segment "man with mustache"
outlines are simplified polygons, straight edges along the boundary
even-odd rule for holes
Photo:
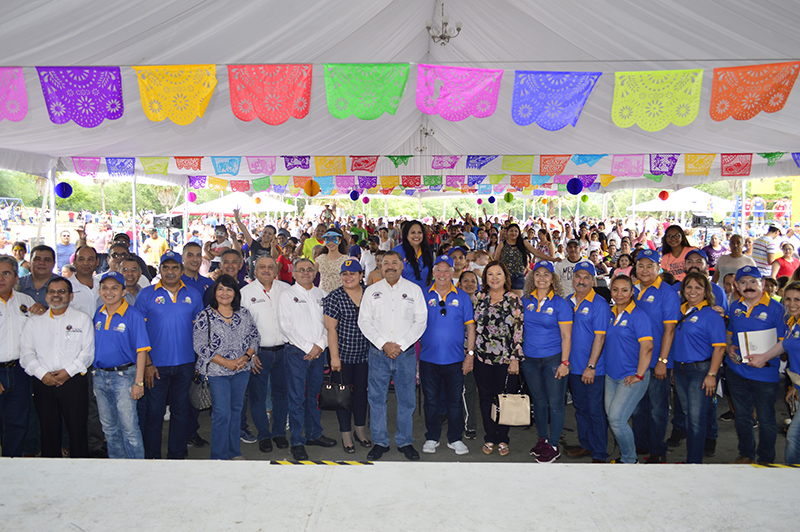
[[[742,297],[732,304],[728,329],[727,361],[726,377],[731,398],[736,412],[735,425],[737,433],[739,456],[733,463],[748,464],[756,461],[763,464],[773,463],[775,459],[775,447],[777,432],[775,405],[779,388],[779,363],[775,360],[768,362],[762,357],[752,364],[748,364],[747,351],[739,343],[739,333],[775,329],[778,340],[782,340],[787,332],[784,320],[784,307],[766,294],[763,290],[762,274],[757,267],[745,266],[736,273],[736,282]],[[759,425],[759,441],[756,449],[752,419],[750,415],[754,407]]]

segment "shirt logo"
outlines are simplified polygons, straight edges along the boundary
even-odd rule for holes
[[[433,307],[437,306],[438,304],[436,300],[434,299],[430,299],[428,302],[428,306]]]
[[[765,312],[761,312],[757,317],[757,319],[764,321],[767,319],[767,313]]]
[[[73,326],[71,325],[67,325],[66,327],[66,331],[71,331],[73,330]]]
[[[698,320],[698,316],[694,316],[688,320],[692,323],[696,323]]]
[[[580,314],[587,315],[588,315],[589,311],[589,309],[588,307],[584,307],[580,312]]]
[[[734,316],[738,316],[737,317],[742,313],[742,310],[740,309],[735,309],[734,312]]]
[[[619,324],[619,326],[624,327],[627,325],[627,320],[622,320]]]
[[[800,331],[795,331],[793,335],[794,338],[800,338]]]
[[[102,328],[102,324],[99,320],[95,325],[95,328],[96,330],[100,330]]]
[[[124,323],[119,323],[118,326],[114,328],[115,331],[120,332],[125,332],[126,328],[126,327]]]
[[[155,303],[158,304],[165,304],[165,298],[162,296],[158,296],[157,298],[156,296]]]
[[[183,302],[189,304],[193,303],[192,302],[191,297],[187,296],[186,296]]]
[[[456,307],[460,306],[459,305],[459,301],[456,299],[455,299],[451,301],[451,306]]]
[[[255,303],[256,302],[256,298],[254,297],[251,298],[251,303]]]
[[[535,305],[531,303],[525,308],[530,311],[534,311],[535,309]]]
[[[403,293],[402,296],[403,299],[406,299],[407,298],[407,294],[405,293]]]
[[[648,296],[645,301],[648,303],[653,303],[654,301],[654,294],[653,296],[652,294]]]
[[[552,315],[553,313],[553,309],[552,307],[548,307],[545,312],[548,315]]]
[[[376,292],[372,294],[373,299],[377,299],[376,300],[381,298],[381,292]]]

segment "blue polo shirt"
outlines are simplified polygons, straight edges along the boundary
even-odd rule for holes
[[[800,373],[800,324],[796,323],[794,318],[789,318],[789,331],[786,337],[783,341],[783,347],[789,358],[789,369],[796,373]],[[800,385],[795,384],[795,387],[800,391]]]
[[[601,358],[605,358],[606,370],[606,376],[616,380],[621,380],[628,376],[635,375],[638,370],[640,342],[653,339],[651,321],[647,314],[637,305],[635,301],[631,301],[621,314],[617,314],[616,307],[612,308],[612,318],[608,328]]]
[[[776,329],[778,341],[785,338],[787,333],[787,328],[784,319],[784,306],[772,299],[764,292],[760,301],[749,310],[742,297],[732,305],[729,320],[728,330],[732,335],[732,344],[739,347],[738,333],[743,332]],[[771,360],[768,366],[761,368],[755,368],[745,364],[736,364],[726,360],[727,366],[741,377],[762,382],[779,382],[779,360]],[[737,353],[742,354],[741,348]]]
[[[697,308],[691,307],[686,302],[681,308],[683,317],[677,325],[670,358],[676,362],[687,363],[701,362],[711,359],[715,347],[726,345],[726,332],[724,319],[704,301]]]
[[[575,308],[572,327],[570,361],[570,372],[581,375],[585,370],[591,355],[592,347],[597,334],[606,335],[612,315],[610,307],[607,301],[592,289],[589,293]],[[605,357],[601,354],[596,365],[595,376],[605,376]]]
[[[19,278],[18,283],[20,292],[30,296],[35,302],[40,304],[47,308],[48,306],[45,299],[47,283],[46,283],[38,290],[35,289],[33,282],[33,274],[29,274]],[[58,276],[52,273],[51,279]]]
[[[463,362],[465,354],[466,325],[474,322],[474,314],[472,301],[467,293],[451,285],[450,290],[442,300],[435,288],[435,283],[424,293],[428,311],[427,326],[421,338],[420,360],[431,363],[441,365]],[[444,306],[440,305],[443,300]],[[442,310],[446,311],[444,316]]]
[[[213,285],[214,281],[207,277],[203,276],[199,274],[197,280],[183,273],[182,278],[183,283],[187,286],[193,288],[199,292],[199,293],[204,294],[207,288]]]
[[[193,320],[198,313],[203,310],[202,297],[198,291],[186,286],[182,281],[175,298],[159,283],[141,289],[135,305],[147,320],[146,329],[151,342],[151,358],[155,366],[172,366],[195,362],[193,343]]]
[[[727,296],[725,293],[723,288],[717,284],[712,282],[711,284],[712,292],[715,298],[715,305],[721,306],[724,311],[726,316],[729,315],[730,307]],[[681,283],[676,283],[672,286],[678,294],[680,299],[680,289]]]
[[[398,252],[403,259],[404,268],[401,276],[418,285],[424,294],[428,288],[427,283],[429,268],[424,263],[421,251],[419,255],[416,258],[420,272],[420,279],[416,278],[412,264],[406,256],[405,252],[401,244],[394,247],[392,251]]]
[[[94,315],[95,339],[95,356],[93,365],[98,368],[111,368],[137,362],[137,351],[142,350],[150,350],[150,344],[144,317],[137,309],[130,306],[124,299],[119,308],[109,316],[105,305],[98,309]]]
[[[636,299],[636,306],[645,312],[651,321],[651,328],[654,345],[650,368],[654,368],[661,354],[661,346],[664,329],[664,325],[670,323],[676,324],[681,316],[680,311],[680,297],[670,285],[663,283],[660,275],[651,286],[644,290],[638,284],[639,290]],[[668,368],[673,367],[671,362],[667,364]]]
[[[523,352],[526,357],[535,358],[543,358],[555,355],[562,352],[562,344],[560,324],[572,324],[573,318],[572,305],[562,297],[558,296],[551,290],[543,300],[539,301],[535,292],[522,298],[524,327]]]

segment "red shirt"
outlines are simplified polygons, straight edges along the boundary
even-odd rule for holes
[[[794,272],[800,265],[800,259],[792,259],[792,261],[788,261],[782,257],[780,257],[773,262],[773,265],[776,261],[780,266],[780,267],[776,275],[776,279],[783,276],[791,277]]]
[[[280,266],[279,279],[292,285],[293,281],[293,266],[291,260],[282,255],[280,255],[276,260]]]

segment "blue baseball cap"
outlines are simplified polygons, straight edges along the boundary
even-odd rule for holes
[[[126,283],[124,277],[121,273],[114,271],[106,271],[102,276],[100,280],[101,285],[106,279],[112,279],[118,282],[124,287]]]
[[[546,268],[549,272],[554,274],[554,266],[551,262],[547,261],[538,261],[534,266],[533,271],[534,271],[539,268],[542,267]]]
[[[438,264],[443,262],[448,264],[451,268],[454,268],[454,262],[452,258],[448,255],[442,255],[438,257],[437,257],[435,261],[434,262],[434,267]]]
[[[363,272],[362,266],[358,260],[350,258],[343,262],[339,273],[350,272]]]
[[[762,275],[760,271],[757,267],[753,266],[746,266],[737,270],[735,280],[738,282],[741,278],[746,276],[750,276],[756,279],[762,279]]]
[[[323,240],[327,238],[334,238],[341,239],[342,235],[336,231],[330,230],[325,233],[322,235]]]
[[[660,255],[658,251],[646,249],[639,252],[636,256],[636,261],[644,259],[648,259],[656,264],[660,264]]]
[[[169,250],[163,254],[160,259],[160,265],[169,260],[175,261],[179,264],[183,264],[181,255],[171,250]]]
[[[701,256],[707,263],[708,261],[708,257],[706,253],[701,249],[696,248],[691,250],[685,255],[685,259],[689,257],[689,256],[693,254],[697,254]]]
[[[448,256],[452,257],[452,254],[456,252],[462,252],[465,256],[466,258],[467,252],[466,248],[460,246],[456,246],[452,248],[448,251]]]
[[[583,261],[580,262],[574,267],[573,272],[584,271],[588,272],[592,277],[596,276],[596,269],[594,265],[589,261]]]

